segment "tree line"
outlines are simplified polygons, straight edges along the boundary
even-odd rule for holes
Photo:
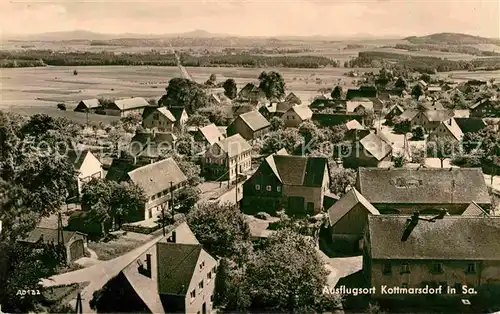
[[[432,74],[439,72],[445,72],[461,70],[467,70],[469,71],[481,69],[488,70],[495,70],[500,69],[500,58],[496,57],[476,59],[470,61],[460,60],[450,60],[436,57],[424,56],[412,56],[405,54],[394,53],[390,52],[372,51],[367,51],[363,52],[359,52],[358,57],[354,59],[345,62],[344,67],[354,67],[367,68],[384,66],[389,67],[396,66],[405,68],[411,71]]]
[[[177,66],[177,60],[174,54],[162,54],[158,52],[134,53],[126,53],[116,54],[112,52],[60,52],[49,50],[29,50],[27,51],[8,51],[0,52],[0,67],[29,67],[49,65],[56,66],[81,66],[114,65],[141,66],[145,65],[154,66]],[[297,68],[308,68],[335,67],[339,66],[339,62],[325,57],[317,56],[268,56],[240,53],[241,54],[221,55],[210,55],[196,56],[188,54],[181,54],[181,58],[183,66],[200,67],[215,67],[219,66],[232,67],[274,67]]]

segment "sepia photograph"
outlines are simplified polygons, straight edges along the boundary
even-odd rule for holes
[[[154,314],[293,313],[373,314],[408,313],[500,313],[500,0],[43,0],[0,0],[0,314],[25,313],[150,313]]]

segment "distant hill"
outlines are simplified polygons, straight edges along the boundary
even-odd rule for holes
[[[76,30],[74,31],[50,32],[26,35],[5,36],[8,40],[31,41],[61,41],[84,40],[106,40],[130,38],[139,39],[157,39],[181,37],[188,38],[203,38],[226,37],[230,37],[229,35],[212,33],[202,30],[196,30],[184,33],[160,34],[137,34],[133,33],[113,34],[108,34],[98,33],[82,30]]]
[[[459,33],[438,33],[425,36],[411,36],[404,39],[414,44],[425,44],[448,45],[466,45],[489,44],[493,44],[500,45],[500,39],[495,39],[482,37]]]

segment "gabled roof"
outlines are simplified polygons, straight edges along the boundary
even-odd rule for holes
[[[365,197],[360,194],[355,188],[352,188],[335,203],[328,210],[330,225],[334,225],[351,210],[358,204],[360,204],[370,213],[374,215],[380,215],[379,211],[371,204],[367,201]]]
[[[198,260],[202,251],[202,245],[171,243],[164,243],[160,242],[157,244],[158,274],[158,294],[183,295],[187,295],[191,280],[196,271],[198,271],[197,266]]]
[[[58,244],[58,229],[37,227],[30,232],[26,238],[19,241],[23,242],[32,243],[36,243],[41,240],[45,243],[53,243]],[[70,241],[73,236],[80,232],[72,231],[63,231],[63,240],[65,245]]]
[[[248,104],[244,104],[234,105],[232,107],[233,116],[238,116],[245,113],[250,112],[255,110],[255,106],[247,103]]]
[[[407,221],[408,216],[384,215],[370,215],[368,219],[368,229],[370,240],[369,244],[372,258],[377,259],[408,260],[469,260],[473,261],[488,260],[500,261],[500,242],[498,238],[500,234],[500,218],[494,217],[487,218],[479,217],[447,216],[432,223],[419,222],[411,233],[407,241],[402,242],[401,238]]]
[[[160,107],[156,109],[157,111],[172,122],[176,122],[176,119],[170,111],[170,110],[165,107]]]
[[[75,169],[78,170],[80,169],[82,165],[88,154],[94,155],[89,151],[87,150],[80,151],[74,150],[68,150],[67,155],[69,159],[70,163],[72,163]]]
[[[128,110],[146,107],[150,106],[149,104],[144,98],[140,97],[132,97],[134,98],[121,99],[114,102],[119,109],[123,111],[124,110]]]
[[[367,129],[356,120],[350,120],[345,124],[348,130],[365,130]]]
[[[302,121],[308,120],[312,118],[313,113],[311,109],[306,105],[302,105],[298,106],[294,106],[289,109],[289,111],[292,111],[296,113]]]
[[[199,131],[207,141],[210,145],[212,145],[220,140],[224,138],[219,129],[215,124],[210,124],[198,129],[200,130]]]
[[[419,112],[418,110],[412,109],[408,109],[404,111],[400,116],[401,117],[408,120],[412,120]]]
[[[405,111],[402,106],[395,104],[397,105],[392,106],[389,111],[389,113],[394,111],[397,110],[400,112],[401,112],[401,114]]]
[[[452,118],[454,114],[453,111],[449,110],[427,110],[423,112],[424,116],[431,122],[440,122],[445,121]]]
[[[463,133],[459,126],[456,122],[455,119],[452,118],[451,120],[445,121],[441,123],[449,132],[456,140],[461,140],[463,136]]]
[[[370,133],[370,134],[361,139],[359,142],[369,153],[379,161],[383,159],[392,152],[392,146],[387,143],[383,138],[374,133]]]
[[[236,134],[229,137],[225,138],[218,142],[214,144],[220,147],[222,151],[228,154],[229,158],[239,155],[244,152],[251,150],[252,148],[244,138],[240,134]]]
[[[170,107],[169,110],[172,114],[175,117],[176,121],[180,121],[183,113],[187,113],[186,109],[183,107]]]
[[[487,217],[490,215],[476,203],[473,201],[472,201],[462,214],[462,216],[470,216],[483,217]]]
[[[358,189],[362,195],[373,204],[381,203],[392,204],[469,204],[472,200],[479,204],[490,204],[491,201],[481,168],[455,168],[451,169],[437,168],[421,168],[417,169],[399,168],[390,169],[374,168],[358,168]]]
[[[276,104],[276,112],[284,113],[288,111],[290,109],[298,105],[292,102],[284,101],[285,102],[280,102]]]
[[[302,156],[280,155],[274,154],[265,159],[265,161],[277,175],[278,179],[284,184],[289,185],[313,187],[317,187],[321,186],[324,180],[325,172],[325,168],[328,167],[326,158],[322,157],[306,157]]]
[[[270,124],[269,122],[260,112],[256,111],[251,111],[246,113],[239,115],[238,119],[239,118],[253,131],[257,131],[267,127],[271,125]]]
[[[291,92],[286,96],[285,101],[297,104],[298,105],[300,105],[302,102],[299,97],[298,97],[292,92]]]
[[[168,158],[139,168],[138,168],[129,172],[128,175],[132,182],[133,182],[142,188],[147,196],[153,195],[168,189],[170,188],[170,182],[174,185],[187,181],[187,178],[181,170],[173,158]]]
[[[358,99],[354,100],[350,100],[346,102],[346,111],[349,112],[353,112],[360,106],[361,106],[367,110],[373,110],[374,108],[374,106],[373,101],[366,99]]]
[[[499,106],[500,102],[499,100],[493,100],[489,98],[484,98],[486,99],[483,99],[478,102],[470,107],[470,109],[475,109],[484,104],[486,104],[489,106]]]
[[[85,100],[81,100],[78,104],[78,106],[81,102],[86,108],[91,109],[100,107],[100,104],[98,99],[87,99]]]
[[[474,118],[454,118],[454,119],[464,134],[465,133],[473,133],[477,132],[481,130],[487,126],[483,119],[479,118],[476,118],[472,117]]]

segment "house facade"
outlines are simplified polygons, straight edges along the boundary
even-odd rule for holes
[[[244,138],[239,134],[235,134],[235,135],[225,138],[220,141],[216,142],[209,147],[205,153],[203,161],[204,173],[212,172],[208,174],[216,179],[233,181],[236,180],[238,174],[243,174],[251,169],[252,160],[251,158],[252,148]]]
[[[267,157],[261,164],[256,172],[243,184],[243,208],[248,211],[269,211],[274,212],[284,208],[289,214],[296,215],[312,214],[319,213],[323,208],[323,204],[325,193],[329,191],[329,187],[330,177],[326,158],[318,157],[293,156],[273,154]]]
[[[313,113],[311,109],[307,106],[305,105],[302,105],[298,106],[294,106],[292,107],[283,114],[282,118],[284,121],[286,127],[297,127],[303,122],[311,120]]]
[[[144,206],[144,220],[155,219],[163,210],[166,211],[170,209],[172,205],[172,195],[187,185],[188,179],[173,159],[169,158],[143,166],[128,172],[128,180],[136,184],[144,190],[147,200]]]
[[[441,110],[435,109],[437,110],[431,110],[419,111],[410,121],[411,127],[422,126],[427,133],[431,133],[435,131],[439,126],[441,122],[449,120],[453,118],[453,112],[449,110]]]
[[[487,99],[483,99],[472,106],[470,109],[471,110],[470,115],[473,117],[482,117],[480,118],[489,117],[500,117],[500,101],[498,100]]]
[[[258,111],[251,111],[240,115],[228,126],[226,133],[227,132],[228,137],[239,133],[245,140],[252,140],[256,139],[261,138],[268,133],[270,128],[270,124],[266,118]]]
[[[379,215],[378,210],[372,205],[354,188],[352,188],[328,209],[329,225],[332,241],[332,248],[337,251],[353,253],[362,251],[363,246],[363,237],[367,224],[369,215]]]
[[[86,99],[88,100],[83,100],[79,102],[74,110],[74,111],[79,112],[94,112],[99,108],[101,107],[100,103],[98,99]]]
[[[83,187],[84,184],[88,182],[93,178],[103,178],[104,174],[102,164],[96,156],[89,151],[75,151],[73,150],[68,152],[68,157],[70,161],[74,166],[75,171],[76,175],[76,182],[77,192],[78,196],[81,196]]]
[[[183,222],[165,236],[158,240],[149,247],[138,253],[129,265],[125,266],[118,274],[106,283],[102,294],[96,303],[97,312],[114,313],[118,312],[151,313],[194,313],[207,314],[213,312],[213,298],[217,266],[217,261],[204,250],[185,222]]]
[[[382,214],[399,214],[410,215],[417,211],[423,212],[434,213],[439,209],[446,209],[450,215],[461,215],[473,200],[487,211],[491,205],[491,201],[481,168],[419,168],[415,169],[405,168],[359,168],[355,188]]]
[[[149,114],[143,119],[143,127],[147,129],[156,129],[160,131],[172,131],[175,123],[176,119],[170,111],[165,107],[159,107]]]
[[[500,218],[494,218],[447,216],[433,223],[419,222],[406,241],[401,241],[401,236],[405,227],[407,217],[391,215],[373,215],[368,218],[368,225],[365,237],[363,264],[363,271],[369,285],[376,288],[376,292],[372,297],[383,298],[404,298],[409,296],[404,294],[381,294],[382,286],[406,288],[442,287],[441,296],[447,296],[448,288],[454,289],[455,293],[451,297],[464,298],[463,287],[473,288],[478,291],[485,286],[498,286],[500,282],[500,245],[496,238],[500,235]]]
[[[350,153],[345,155],[343,159],[344,167],[352,168],[365,167],[379,167],[391,161],[392,157],[392,147],[380,134],[370,133],[359,140],[353,143]]]
[[[441,122],[434,132],[430,134],[430,138],[433,139],[441,139],[445,138],[452,141],[456,142],[460,142],[462,139],[464,134],[461,129],[460,127],[455,120],[455,119],[452,118],[447,121]]]

